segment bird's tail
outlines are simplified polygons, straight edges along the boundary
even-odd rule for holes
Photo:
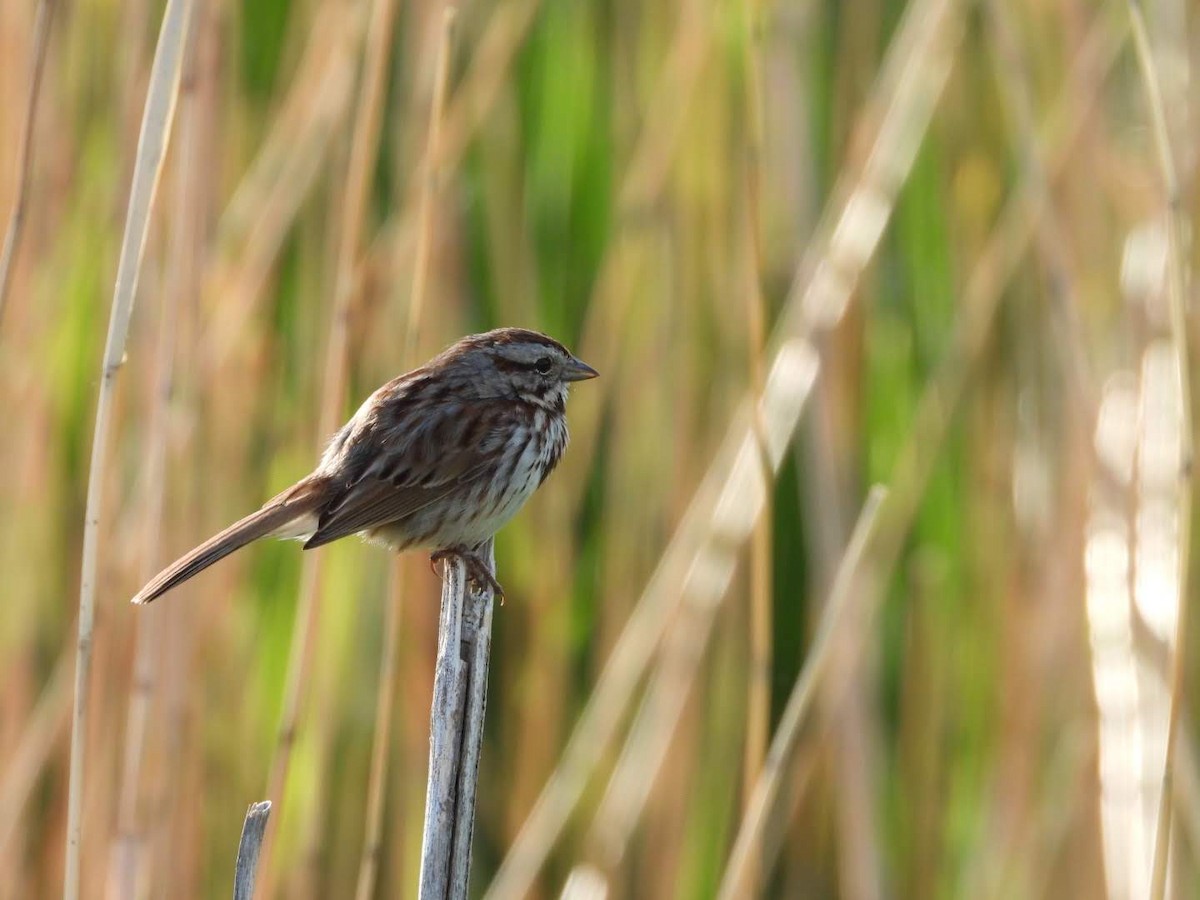
[[[325,495],[321,483],[313,479],[305,479],[264,504],[260,509],[235,523],[193,549],[159,573],[131,599],[134,604],[147,604],[243,546],[259,538],[272,535],[283,537],[298,536],[315,529],[315,523],[310,529],[306,521],[315,522],[314,513]]]

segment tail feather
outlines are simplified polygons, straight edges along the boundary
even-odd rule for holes
[[[313,512],[321,501],[322,493],[314,482],[303,481],[265,503],[262,508],[240,520],[193,549],[162,571],[143,587],[132,599],[133,604],[147,604],[237,550],[256,539],[287,530],[287,526]]]

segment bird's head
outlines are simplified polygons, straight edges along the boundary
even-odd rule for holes
[[[570,383],[596,377],[598,373],[571,353],[557,341],[536,331],[517,328],[503,328],[465,338],[448,350],[446,355],[454,357],[457,363],[477,372],[479,391],[484,395],[512,397],[541,407],[562,410]]]

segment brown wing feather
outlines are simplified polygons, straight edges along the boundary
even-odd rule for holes
[[[304,544],[304,549],[312,549],[349,535],[383,524],[393,522],[412,514],[443,498],[455,489],[456,484],[446,483],[433,488],[409,487],[398,488],[386,481],[372,479],[359,482],[347,496],[344,503],[321,517],[318,529]]]
[[[355,533],[402,520],[460,490],[485,472],[488,463],[481,457],[480,446],[491,418],[461,403],[420,405],[421,423],[417,430],[404,430],[404,417],[416,404],[407,397],[394,396],[379,417],[360,424],[353,443],[366,462],[359,477],[351,480],[339,498],[322,510],[317,530],[304,545],[307,550]]]

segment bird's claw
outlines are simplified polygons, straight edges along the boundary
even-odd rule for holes
[[[505,595],[503,589],[484,560],[476,554],[459,548],[451,548],[437,551],[431,554],[430,559],[431,566],[439,562],[443,562],[452,558],[458,558],[463,562],[468,578],[477,590],[490,589],[503,606]]]

